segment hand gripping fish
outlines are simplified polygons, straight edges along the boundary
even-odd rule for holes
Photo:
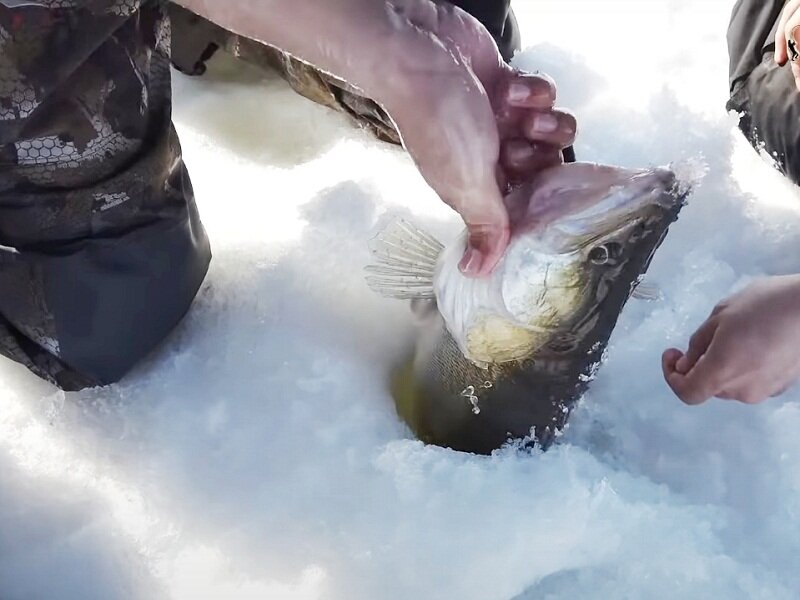
[[[514,190],[506,200],[512,226],[510,247],[490,277],[479,279],[466,278],[457,267],[466,245],[466,232],[447,247],[406,221],[395,221],[370,242],[375,264],[367,266],[369,287],[384,296],[411,300],[420,327],[414,357],[394,377],[393,390],[399,414],[422,441],[462,451],[487,454],[516,438],[547,448],[562,430],[575,403],[582,397],[601,362],[606,346],[620,314],[689,195],[691,184],[681,182],[671,169],[633,170],[578,162],[545,170],[529,185]]]

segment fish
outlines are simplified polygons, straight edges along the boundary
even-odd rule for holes
[[[690,195],[694,184],[689,177],[678,177],[674,168],[628,169],[592,163],[572,163],[552,167],[506,196],[512,235],[506,252],[489,278],[466,278],[457,267],[467,243],[466,230],[447,246],[407,219],[393,220],[368,243],[374,262],[366,267],[368,287],[384,297],[410,301],[418,331],[412,355],[395,370],[391,386],[397,411],[418,439],[426,443],[476,454],[488,454],[509,444],[547,449],[562,435],[572,411],[596,375],[623,307],[635,293],[653,258]],[[643,290],[642,296],[653,299],[652,290]]]

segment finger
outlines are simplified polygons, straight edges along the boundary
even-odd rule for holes
[[[500,186],[499,175],[503,175],[499,166],[499,143],[494,167],[485,170],[490,173],[490,177],[479,177],[474,186],[463,188],[444,185],[439,188],[444,190],[439,196],[460,215],[468,229],[468,243],[463,257],[459,264],[460,270],[469,277],[480,277],[490,274],[505,251],[509,238],[509,218]]]
[[[718,303],[711,312],[709,316],[709,319],[717,316],[718,315],[729,306],[730,299],[726,299]]]
[[[542,144],[532,143],[525,139],[515,138],[502,143],[500,156],[501,164],[510,180],[530,179],[532,175],[546,168],[560,164],[562,160],[561,152],[558,148]]]
[[[674,348],[666,351],[662,354],[662,372],[665,380],[675,395],[685,402],[682,393],[681,380],[684,376],[676,370],[678,361],[683,357],[683,353],[679,350]]]
[[[778,65],[782,66],[788,61],[788,52],[784,27],[784,16],[786,12],[785,9],[777,26],[775,40],[775,49],[774,60]]]
[[[798,32],[797,30],[800,25],[800,0],[795,0],[788,4],[784,12],[787,17],[784,26],[784,38],[785,40],[784,47],[788,61],[789,60],[797,59],[796,54],[798,50]],[[789,46],[792,42],[792,47]]]
[[[775,38],[775,61],[781,66],[785,64],[788,59],[787,43],[785,27],[789,17],[793,12],[791,9],[792,0],[786,4],[782,12],[777,26]]]
[[[490,274],[505,251],[510,237],[508,226],[487,225],[472,223],[467,223],[469,234],[467,249],[459,265],[460,270],[469,277],[482,277]]]
[[[490,274],[504,253],[510,237],[508,212],[499,188],[495,182],[487,182],[482,191],[478,190],[473,194],[459,196],[452,205],[461,216],[467,227],[469,236],[466,251],[459,265],[461,271],[468,277],[481,277]]]
[[[679,349],[672,348],[665,351],[662,355],[662,369],[665,379],[676,371],[677,362],[683,357],[683,353]]]
[[[775,44],[775,59],[778,64],[782,66],[789,60],[788,45],[790,29],[790,21],[796,14],[800,5],[800,0],[791,0],[785,6],[780,18],[776,33]]]
[[[501,83],[502,88],[499,97],[504,99],[507,106],[512,107],[545,110],[549,110],[554,106],[556,99],[556,83],[549,77],[542,74],[533,74],[518,72],[513,72],[508,78]]]
[[[566,111],[552,108],[542,109],[507,107],[505,109],[495,112],[495,117],[499,134],[502,140],[507,140],[522,137],[528,137],[527,128],[532,127],[535,118],[540,129],[549,135],[566,125],[574,131],[575,127],[574,116],[564,118]]]
[[[677,361],[674,352],[663,358],[663,366],[667,383],[678,397],[685,403],[689,405],[698,405],[715,396],[725,388],[725,365],[722,357],[712,352],[714,346],[713,341],[708,351],[699,359],[692,370],[685,375],[677,371],[676,366]],[[675,359],[675,363],[670,362]]]
[[[469,196],[461,196],[451,205],[461,216],[467,227],[469,236],[465,253],[459,265],[461,271],[468,277],[480,277],[489,275],[505,251],[510,237],[508,212],[497,184],[487,184],[482,191],[477,191]]]
[[[452,187],[444,189],[444,193],[440,193],[440,197],[462,217],[469,233],[467,248],[459,266],[462,273],[469,277],[481,277],[490,274],[507,248],[510,235],[508,214],[498,185],[497,170],[493,167],[491,181],[486,181],[484,185],[476,185],[469,195],[452,193]]]
[[[692,369],[699,359],[706,351],[711,342],[716,331],[719,323],[716,318],[711,318],[700,326],[696,332],[691,336],[686,354],[679,360],[676,366],[676,370],[680,373],[685,375]]]
[[[545,143],[562,149],[574,144],[577,130],[577,122],[575,116],[565,110],[554,110],[550,112],[532,112],[523,120],[522,131],[526,138],[533,142]]]

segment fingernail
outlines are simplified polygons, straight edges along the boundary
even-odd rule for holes
[[[508,94],[508,101],[514,103],[523,102],[529,98],[531,93],[530,89],[527,85],[516,82],[509,85]]]
[[[683,355],[676,363],[675,367],[676,371],[684,375],[688,372],[689,368],[688,359]]]
[[[463,274],[469,277],[475,277],[480,274],[480,270],[483,260],[481,253],[476,248],[469,247],[466,252],[459,266],[460,269]]]
[[[546,134],[555,132],[559,126],[559,121],[557,117],[551,114],[541,114],[534,116],[532,127],[534,132]]]

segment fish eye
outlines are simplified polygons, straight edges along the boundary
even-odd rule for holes
[[[607,249],[605,245],[600,245],[602,246],[597,246],[592,249],[589,254],[589,260],[594,264],[598,265],[602,265],[607,263],[609,259],[609,254]]]
[[[622,250],[622,246],[616,242],[611,242],[605,244],[599,245],[593,248],[590,252],[588,257],[591,262],[596,265],[604,265],[616,260],[621,256]]]

